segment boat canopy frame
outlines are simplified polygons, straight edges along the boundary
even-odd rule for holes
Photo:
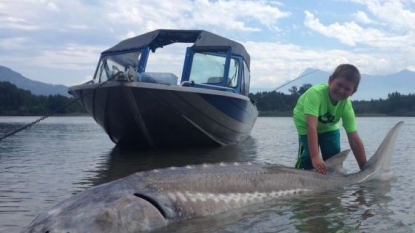
[[[159,29],[141,35],[124,40],[112,47],[102,52],[102,56],[108,55],[113,53],[126,52],[141,49],[147,47],[153,52],[155,52],[157,48],[161,48],[164,46],[175,43],[192,43],[194,44],[190,47],[195,50],[204,49],[222,49],[225,47],[231,48],[231,53],[235,55],[239,55],[243,57],[249,69],[250,67],[250,56],[244,46],[238,42],[226,38],[204,30],[181,30],[163,29]]]
[[[152,82],[168,84],[178,84],[182,86],[187,86],[219,90],[247,95],[249,94],[249,68],[250,56],[243,45],[237,42],[203,30],[170,30],[160,29],[122,41],[116,45],[102,52],[94,77],[99,82],[105,81],[119,71],[123,71],[121,76],[116,79],[121,80],[135,80],[141,82]],[[155,53],[157,48],[162,48],[173,43],[193,43],[193,45],[187,48],[181,77],[179,83],[177,83],[178,77],[172,73],[157,73],[152,74],[146,71],[147,62],[151,51]],[[190,80],[195,54],[200,54],[226,58],[223,62],[223,74],[218,73],[211,76],[208,75],[206,80]],[[229,76],[231,63],[231,60],[238,63],[237,68],[232,70],[233,76]],[[154,77],[156,75],[164,75],[164,80]],[[124,66],[117,69],[117,63]],[[111,62],[112,71],[107,62]]]

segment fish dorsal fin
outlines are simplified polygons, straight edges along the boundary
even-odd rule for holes
[[[351,150],[349,149],[347,149],[333,156],[325,161],[326,166],[327,168],[328,174],[337,175],[346,175],[347,173],[346,169],[343,167],[343,163]]]

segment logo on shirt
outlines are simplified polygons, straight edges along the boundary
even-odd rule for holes
[[[318,121],[324,124],[333,123],[335,123],[335,116],[331,114],[328,112],[322,116],[320,116],[318,117]]]

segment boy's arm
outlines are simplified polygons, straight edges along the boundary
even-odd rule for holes
[[[313,167],[320,173],[325,174],[327,173],[326,167],[324,162],[319,153],[318,145],[317,126],[318,120],[316,116],[310,115],[306,115],[307,135],[307,140],[311,159]]]
[[[360,169],[362,169],[367,160],[365,152],[364,145],[357,131],[353,131],[355,132],[347,133],[349,144],[353,152]]]

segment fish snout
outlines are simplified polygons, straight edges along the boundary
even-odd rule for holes
[[[146,200],[135,195],[131,194],[119,198],[109,203],[107,202],[100,205],[88,205],[78,206],[73,209],[59,209],[59,211],[51,211],[37,217],[22,233],[41,232],[39,233],[68,232],[74,233],[77,232],[102,233],[118,232],[131,233],[151,230],[165,226],[168,222],[160,211],[153,204]]]

